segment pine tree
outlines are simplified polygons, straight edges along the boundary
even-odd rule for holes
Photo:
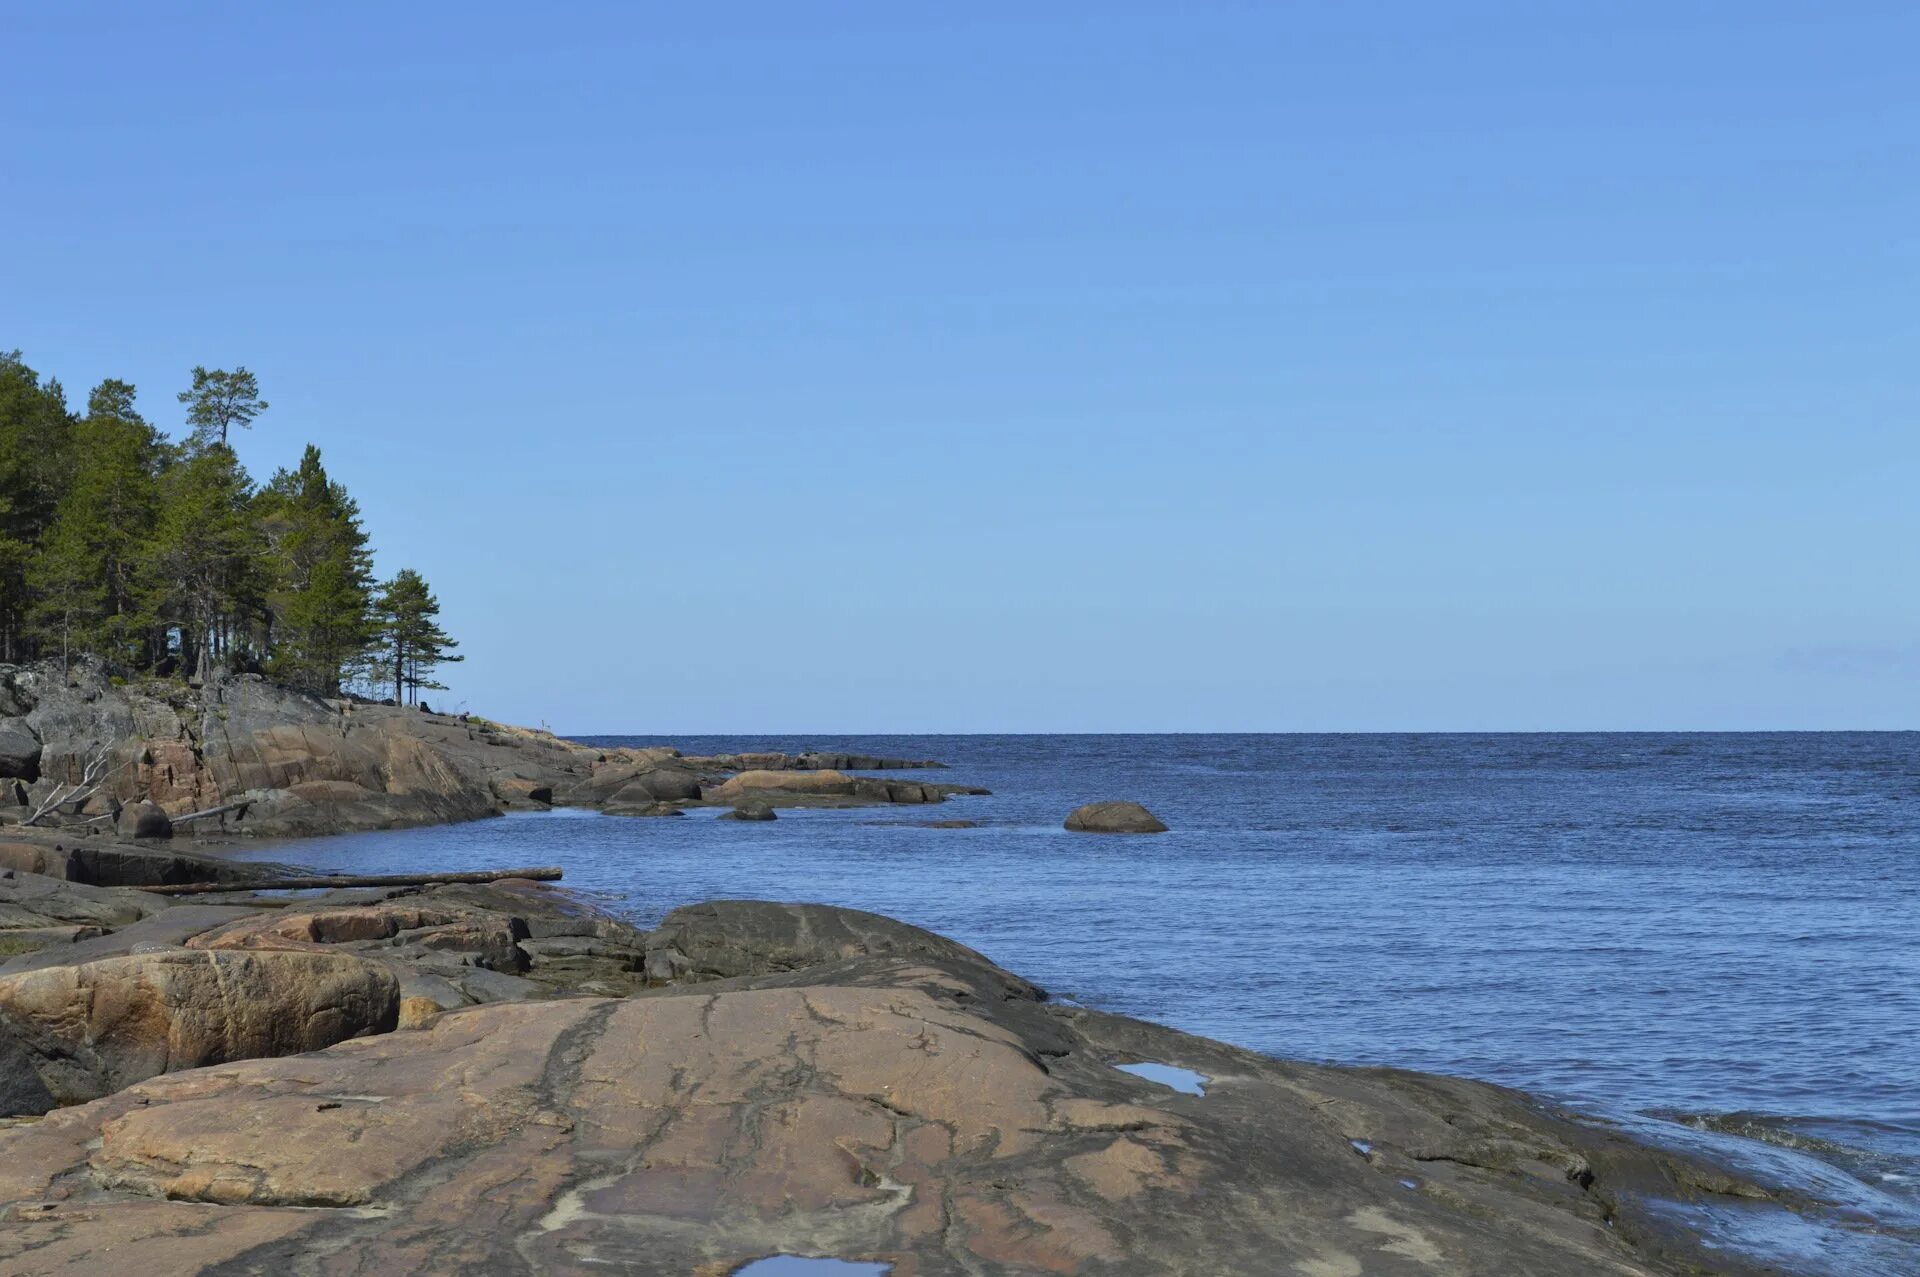
[[[343,678],[363,663],[373,638],[371,557],[356,502],[324,471],[319,450],[309,444],[296,471],[278,471],[256,501],[256,511],[271,551],[271,581],[267,598],[271,658],[269,672],[290,683],[326,695],[337,694]]]
[[[417,703],[420,690],[444,690],[444,686],[431,677],[438,665],[460,662],[464,657],[449,654],[457,645],[436,622],[441,607],[422,576],[412,569],[403,569],[382,586],[376,608],[379,667],[393,682],[396,703]]]
[[[157,435],[134,409],[134,387],[109,379],[91,393],[87,417],[74,428],[74,468],[49,529],[32,562],[27,580],[35,595],[33,618],[49,646],[67,659],[76,648],[102,655],[117,669],[139,662],[145,629],[138,572],[159,510],[158,468],[164,449]]]
[[[252,484],[232,450],[218,443],[191,451],[165,474],[158,522],[147,561],[148,603],[161,630],[176,640],[182,669],[189,678],[205,677],[216,664],[229,665],[253,652],[262,613],[264,538],[251,510]]]
[[[35,551],[51,524],[73,460],[72,423],[59,382],[50,379],[44,384],[17,352],[0,352],[0,661],[29,660],[37,653],[28,629],[34,596],[27,582]]]
[[[231,426],[250,427],[256,416],[270,406],[260,398],[257,378],[243,366],[230,371],[197,367],[192,370],[192,387],[178,395],[179,402],[187,406],[187,419],[194,444],[203,448],[215,445],[228,446]]]

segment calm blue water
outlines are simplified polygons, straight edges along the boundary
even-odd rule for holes
[[[1393,1065],[1493,1079],[1624,1120],[1740,1114],[1739,1128],[1780,1148],[1816,1151],[1882,1224],[1904,1225],[1920,1196],[1920,733],[1881,734],[1181,736],[670,738],[685,753],[818,748],[947,760],[941,779],[988,785],[995,794],[929,807],[783,813],[775,824],[720,822],[708,811],[680,819],[630,820],[559,811],[456,827],[337,838],[260,851],[326,869],[382,871],[562,863],[570,886],[608,894],[647,924],[680,903],[725,896],[821,901],[889,913],[960,939],[1059,994],[1288,1057]],[[1073,805],[1110,796],[1142,800],[1173,828],[1157,838],[1073,836],[1059,826]],[[1816,1239],[1789,1260],[1801,1271],[1920,1273],[1920,1249],[1848,1257]],[[931,830],[910,821],[974,818],[977,830]],[[596,738],[596,744],[662,743],[660,738]]]

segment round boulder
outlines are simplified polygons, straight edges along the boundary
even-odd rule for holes
[[[135,839],[167,839],[173,836],[173,824],[169,816],[159,805],[149,801],[140,801],[121,808],[117,823],[117,830],[120,836]]]
[[[39,779],[42,743],[31,727],[21,718],[0,719],[0,777],[18,779],[30,782]]]
[[[1104,801],[1083,806],[1072,812],[1065,821],[1065,828],[1071,831],[1095,833],[1164,833],[1169,828],[1143,806],[1132,801]]]

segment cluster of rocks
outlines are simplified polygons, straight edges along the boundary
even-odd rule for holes
[[[311,696],[245,674],[193,688],[157,680],[124,686],[84,664],[73,669],[0,666],[0,824],[22,823],[141,840],[208,835],[297,836],[476,819],[506,811],[586,804],[620,815],[674,815],[691,805],[832,806],[938,803],[955,794],[983,793],[974,787],[849,774],[940,767],[938,762],[835,753],[764,753],[687,757],[669,748],[600,750],[542,732],[405,707]]]
[[[677,909],[644,934],[563,892],[525,883],[195,905],[15,872],[0,897],[40,921],[99,930],[0,967],[0,1102],[40,1118],[0,1130],[0,1269],[53,1275],[112,1271],[265,1273],[408,1272],[725,1274],[772,1253],[889,1263],[896,1274],[1065,1272],[1510,1275],[1738,1271],[1644,1207],[1653,1198],[1763,1200],[1765,1191],[1704,1166],[1565,1119],[1514,1093],[1467,1081],[1286,1063],[1137,1021],[1064,1004],[956,942],[886,918],[829,907],[725,900]],[[1181,1094],[1119,1069],[1146,1060],[1203,1074],[1204,1094]]]

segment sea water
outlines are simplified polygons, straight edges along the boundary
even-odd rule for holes
[[[1758,1239],[1795,1272],[1920,1272],[1920,1246],[1897,1235],[1920,1224],[1920,733],[1787,734],[1309,735],[591,738],[596,745],[669,743],[691,754],[766,748],[939,758],[951,768],[917,777],[985,785],[995,792],[932,806],[782,812],[771,825],[720,821],[710,809],[674,819],[626,819],[559,810],[461,826],[314,840],[252,852],[330,870],[386,872],[560,863],[569,886],[599,894],[647,925],[678,904],[719,897],[818,901],[883,912],[954,937],[1058,994],[1283,1056],[1461,1074],[1517,1086],[1649,1133],[1785,1161],[1770,1168],[1852,1194],[1865,1237]],[[1060,825],[1072,806],[1109,797],[1143,801],[1172,828],[1155,837],[1069,834]],[[928,829],[923,821],[977,820],[975,829]]]

